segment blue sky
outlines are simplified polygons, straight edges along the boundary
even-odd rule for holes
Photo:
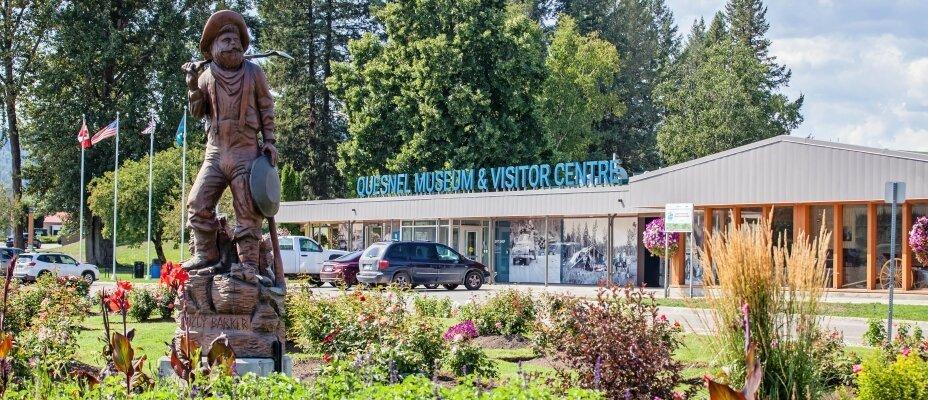
[[[792,98],[805,94],[803,110],[805,121],[793,134],[799,136],[891,149],[928,151],[928,6],[928,1],[908,0],[867,1],[857,0],[808,0],[804,1],[767,1],[768,37],[773,42],[772,53],[793,71],[791,86],[783,91]],[[694,20],[702,15],[708,23],[716,12],[724,8],[725,0],[668,0],[682,35],[688,34]]]

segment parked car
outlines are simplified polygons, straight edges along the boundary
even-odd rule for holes
[[[0,276],[5,276],[8,264],[13,258],[15,256],[23,252],[23,250],[18,248],[8,247],[0,247]]]
[[[279,242],[285,275],[307,275],[314,281],[321,284],[320,277],[323,262],[343,256],[349,253],[348,251],[328,249],[325,249],[312,239],[304,236],[283,236],[279,238]]]
[[[14,248],[14,241],[11,235],[6,238],[6,247],[10,248]],[[33,244],[33,248],[37,249],[41,248],[41,243],[38,237],[34,237]],[[28,242],[28,236],[24,234],[22,237],[22,241],[25,246]]]
[[[357,251],[332,260],[325,261],[322,265],[322,269],[320,273],[320,281],[329,283],[333,286],[344,285],[348,287],[358,284],[357,277],[359,270],[359,261],[363,252]]]
[[[98,269],[95,265],[84,263],[80,263],[70,256],[62,253],[34,253],[30,252],[20,254],[14,269],[13,277],[25,281],[34,281],[39,277],[48,274],[54,274],[58,276],[69,277],[79,277],[91,283],[99,278],[100,274]]]
[[[394,283],[401,286],[410,287],[423,284],[430,288],[442,285],[449,290],[453,290],[463,283],[468,290],[477,290],[485,283],[489,274],[485,266],[461,255],[454,250],[442,244],[427,242],[378,242],[365,249],[359,261],[360,271],[357,276],[358,282],[369,286]]]

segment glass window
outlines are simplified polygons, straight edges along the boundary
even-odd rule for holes
[[[56,256],[52,255],[41,255],[36,258],[40,262],[53,263],[57,263],[58,261]]]
[[[408,238],[404,236],[404,240],[420,241],[427,242],[435,242],[437,238],[436,235],[436,229],[433,225],[432,227],[418,227],[412,228],[412,237]]]
[[[895,250],[891,251],[892,247],[891,243],[892,205],[878,205],[877,212],[877,252],[876,256],[877,262],[877,285],[882,288],[889,287],[889,261],[892,254],[898,259],[901,259],[902,228],[901,207],[897,207],[896,222],[896,231]],[[894,283],[896,287],[901,287],[901,273],[897,272],[897,278]]]
[[[742,223],[749,224],[759,224],[762,217],[767,217],[762,215],[764,211],[759,207],[747,207],[741,209],[741,215]]]
[[[410,259],[414,261],[434,261],[438,260],[434,245],[430,244],[415,244],[410,247],[412,247],[412,251],[410,255]]]
[[[832,270],[834,263],[834,237],[837,233],[834,232],[834,212],[832,206],[812,206],[810,210],[812,222],[811,232],[808,233],[812,239],[817,238],[822,229],[827,233],[831,233],[831,239],[828,240],[825,267],[829,270],[826,274],[826,287],[833,287]]]
[[[386,258],[390,260],[409,260],[409,249],[410,245],[406,244],[397,244],[390,247],[387,253]]]
[[[793,214],[794,210],[792,206],[774,206],[771,226],[775,239],[778,243],[781,237],[789,249],[791,246],[793,239],[794,233]]]
[[[730,209],[713,209],[713,232],[721,232],[725,230],[727,225],[730,224],[732,215]]]
[[[322,250],[320,246],[316,243],[311,240],[307,239],[300,239],[300,248],[301,252],[321,252]]]
[[[506,254],[501,261],[505,262],[508,266],[509,282],[542,283],[546,282],[546,275],[548,283],[560,283],[560,259],[549,259],[548,254],[544,251],[546,243],[555,243],[559,241],[559,231],[557,227],[557,219],[549,219],[547,225],[544,218],[528,219],[510,220],[506,237],[498,237],[497,240],[504,240],[506,244]]]
[[[914,268],[913,269],[913,282],[915,288],[923,288],[928,287],[928,266],[919,263],[918,259],[914,256],[914,252],[911,257]],[[912,223],[914,224],[919,218],[928,216],[928,204],[914,204],[912,207]],[[906,231],[906,238],[908,234]]]
[[[75,259],[67,255],[60,255],[60,262],[64,264],[69,264],[76,265],[78,264]]]
[[[844,271],[843,287],[854,288],[866,288],[867,273],[868,229],[867,205],[846,205],[843,209],[843,216],[842,247]]]
[[[457,253],[452,250],[446,246],[442,245],[437,245],[436,247],[438,259],[441,261],[453,262],[457,263],[460,259]]]
[[[364,257],[370,258],[374,258],[378,257],[385,246],[383,245],[373,245],[367,249],[364,255]],[[393,246],[396,247],[400,247],[398,246]]]
[[[446,226],[441,226],[440,228],[439,226],[438,242],[440,243],[447,244],[448,242],[448,227]]]
[[[294,249],[293,244],[293,239],[291,238],[286,238],[283,237],[279,238],[279,244],[280,250],[292,250]]]

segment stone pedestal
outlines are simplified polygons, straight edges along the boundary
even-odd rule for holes
[[[236,358],[234,369],[236,374],[242,376],[248,373],[253,373],[260,377],[267,376],[274,372],[274,360],[270,358]],[[160,378],[176,377],[176,376],[171,366],[169,357],[165,356],[159,359],[159,363],[158,372]],[[285,354],[282,361],[282,373],[288,376],[292,376],[292,359]]]
[[[184,298],[179,298],[176,304],[178,310],[186,299],[187,313],[186,327],[182,319],[175,333],[175,340],[184,334],[185,328],[189,328],[190,337],[202,347],[203,355],[207,353],[213,340],[221,335],[225,336],[237,359],[260,359],[273,357],[276,342],[284,349],[286,336],[283,321],[285,299],[283,293],[279,288],[263,284],[258,280],[253,272],[249,274],[248,267],[234,262],[230,267],[224,267],[220,264],[193,271],[184,288]]]

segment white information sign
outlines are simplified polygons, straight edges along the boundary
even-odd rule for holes
[[[691,233],[693,229],[693,203],[672,203],[665,206],[665,231],[668,232]]]

